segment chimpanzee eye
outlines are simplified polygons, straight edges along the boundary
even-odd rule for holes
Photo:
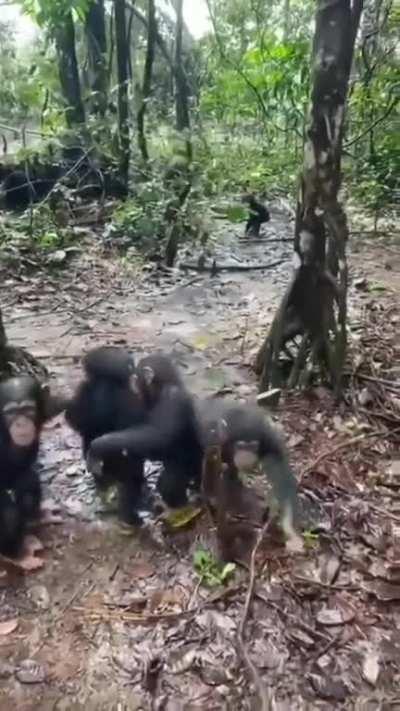
[[[18,406],[14,405],[7,405],[3,408],[3,412],[5,416],[10,417],[14,417],[19,413],[19,409]]]
[[[30,419],[34,419],[36,412],[35,408],[31,407],[24,407],[26,408],[21,408],[20,413],[21,414]]]

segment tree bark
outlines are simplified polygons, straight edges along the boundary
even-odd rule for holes
[[[190,129],[190,116],[188,98],[189,95],[186,76],[183,65],[182,49],[183,27],[183,0],[176,0],[176,13],[177,17],[176,26],[175,49],[175,67],[176,71],[175,75],[176,111],[176,127],[179,132],[187,131],[187,144],[186,144],[189,162],[192,158],[192,148],[189,135]]]
[[[155,53],[155,49],[157,26],[155,11],[155,4],[154,0],[148,0],[148,27],[147,46],[141,93],[141,103],[137,113],[138,146],[144,161],[147,162],[149,157],[144,125],[145,115],[151,90],[152,75]]]
[[[126,13],[125,0],[115,0],[115,27],[118,81],[118,109],[119,131],[119,146],[120,160],[119,164],[120,176],[127,190],[130,158],[129,106],[128,91],[129,51],[127,40]]]
[[[75,29],[71,12],[67,12],[55,31],[55,41],[58,58],[59,74],[61,87],[66,106],[65,113],[67,126],[71,128],[85,123],[85,113],[81,95],[81,88],[77,61],[75,43]]]
[[[261,388],[282,383],[281,353],[292,356],[287,344],[296,336],[302,336],[296,357],[292,360],[287,384],[291,387],[308,384],[316,368],[326,375],[339,396],[346,353],[347,291],[347,273],[346,246],[348,235],[346,215],[338,199],[341,177],[341,159],[343,130],[349,78],[356,34],[360,20],[363,0],[329,0],[318,0],[313,55],[311,103],[298,200],[294,242],[297,264],[293,277],[276,315],[269,333],[257,357],[256,369],[261,376]],[[327,251],[330,263],[336,262],[338,266],[338,280],[328,269]]]
[[[107,74],[107,45],[105,19],[104,0],[95,0],[90,6],[86,19],[85,32],[86,30],[89,60],[90,82],[91,90],[94,94],[93,109],[95,114],[99,114],[102,118],[106,114],[108,85]]]

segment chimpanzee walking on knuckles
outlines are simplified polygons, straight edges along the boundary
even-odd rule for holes
[[[211,433],[218,433],[223,462],[227,467],[226,475],[234,482],[240,471],[249,472],[259,465],[272,485],[273,505],[269,507],[272,516],[278,515],[282,529],[286,537],[288,547],[294,551],[301,551],[303,547],[302,539],[295,531],[297,511],[297,486],[294,474],[289,464],[287,452],[283,442],[277,431],[267,419],[260,407],[217,399],[207,399],[198,401],[197,409],[204,443],[205,445]]]

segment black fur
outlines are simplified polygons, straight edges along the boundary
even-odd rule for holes
[[[28,376],[9,378],[0,384],[0,553],[7,555],[16,555],[21,551],[27,522],[39,518],[42,496],[41,485],[38,473],[35,467],[39,450],[41,429],[48,418],[55,415],[60,408],[53,408],[49,391],[44,389],[35,378]],[[22,417],[35,425],[35,434],[33,442],[26,446],[17,445],[12,440],[6,416],[14,418],[15,421]],[[23,403],[29,400],[35,404],[28,409]],[[14,406],[12,414],[9,408],[12,402]]]
[[[83,454],[87,461],[89,470],[93,473],[98,489],[105,489],[114,484],[118,484],[120,517],[127,523],[140,524],[140,518],[137,511],[142,493],[144,481],[144,460],[143,456],[127,455],[120,450],[108,453],[99,469],[93,462],[93,458],[88,457],[89,448],[92,442],[103,435],[132,426],[140,425],[146,420],[146,411],[140,399],[132,386],[132,380],[135,370],[134,360],[130,354],[123,349],[110,346],[105,346],[90,351],[83,360],[83,366],[86,378],[80,383],[74,396],[69,403],[66,410],[66,419],[70,426],[81,435]]]
[[[109,434],[94,441],[91,447],[91,455],[97,460],[105,461],[108,456],[124,451],[136,456],[155,461],[162,461],[163,469],[158,482],[158,490],[169,507],[179,507],[187,503],[187,489],[190,483],[200,486],[203,451],[200,441],[196,415],[192,397],[185,387],[176,368],[169,357],[163,354],[154,354],[141,360],[137,367],[136,374],[138,390],[147,411],[147,422],[140,426]],[[152,372],[153,377],[148,381]]]
[[[249,207],[249,217],[246,224],[245,233],[247,236],[258,237],[259,235],[261,224],[270,221],[270,214],[266,206],[257,200],[254,195],[250,195],[243,196],[243,201],[247,203]]]
[[[206,446],[210,434],[218,430],[217,424],[222,422],[224,435],[221,441],[223,462],[228,465],[228,474],[233,480],[237,477],[238,473],[234,463],[234,450],[238,442],[258,442],[257,456],[272,486],[274,497],[283,511],[288,505],[295,519],[297,512],[297,485],[295,476],[289,464],[286,448],[280,436],[275,428],[266,418],[260,407],[217,399],[208,399],[197,401],[197,409],[201,432],[203,445]]]

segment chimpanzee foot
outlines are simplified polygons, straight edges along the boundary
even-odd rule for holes
[[[41,569],[44,565],[45,560],[37,556],[37,553],[43,550],[44,548],[43,544],[34,535],[26,535],[24,539],[22,550],[17,557],[0,556],[5,562],[14,568],[26,572],[32,572]]]
[[[133,509],[129,511],[123,511],[119,513],[119,527],[122,532],[128,535],[133,533],[143,526],[143,520],[139,513]]]

